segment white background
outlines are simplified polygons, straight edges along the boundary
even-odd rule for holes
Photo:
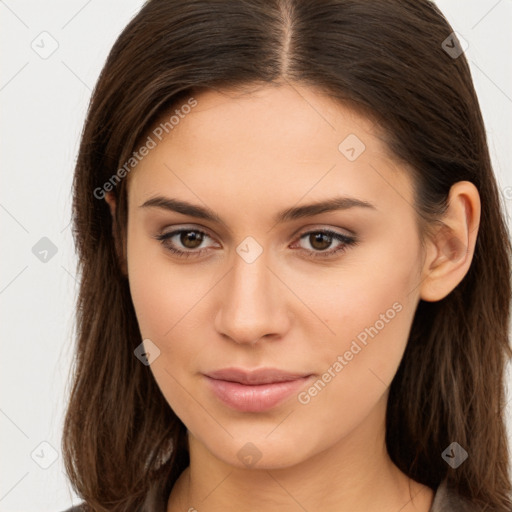
[[[71,490],[64,473],[60,451],[61,433],[71,356],[74,308],[77,286],[74,275],[76,261],[70,227],[72,173],[82,127],[90,94],[109,51],[119,33],[142,5],[142,0],[88,0],[34,1],[0,0],[2,62],[0,76],[2,185],[0,191],[0,238],[2,242],[2,260],[0,278],[1,335],[2,349],[0,377],[0,428],[2,433],[0,452],[0,512],[58,512],[79,501]],[[485,119],[496,173],[508,212],[512,212],[512,164],[507,152],[512,142],[512,62],[510,56],[512,45],[512,2],[508,0],[437,0],[438,4],[454,28],[470,44],[466,52]],[[58,252],[44,264],[32,252],[32,247],[43,237],[49,237]],[[45,49],[51,48],[51,37],[58,42],[58,49],[46,59],[41,58],[30,45],[38,45],[45,38]],[[58,459],[47,469],[42,469],[33,459],[49,464],[53,453]],[[508,409],[508,425],[512,426],[512,400]],[[39,35],[46,30],[51,36]]]

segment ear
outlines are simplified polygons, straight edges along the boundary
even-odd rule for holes
[[[480,223],[481,207],[480,197],[477,188],[471,182],[463,181],[453,185],[450,191],[447,210],[441,220],[443,225],[432,234],[428,236],[425,262],[422,273],[422,280],[420,288],[420,298],[426,301],[433,302],[441,300],[454,290],[463,279],[469,270],[473,257]]]
[[[113,192],[106,192],[105,196],[105,200],[108,204],[113,219],[115,219],[116,201],[116,200],[115,196]]]
[[[116,213],[116,198],[113,192],[107,192],[105,195],[105,200],[109,206],[112,218],[112,233],[114,240],[116,252],[121,272],[124,276],[128,276],[127,266],[125,253],[123,241],[119,237],[117,226]]]

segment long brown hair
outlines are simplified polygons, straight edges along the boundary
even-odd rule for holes
[[[482,510],[510,511],[511,507],[508,449],[504,419],[504,366],[512,356],[508,335],[511,291],[510,270],[511,246],[489,155],[484,125],[466,58],[449,49],[459,49],[449,24],[433,3],[427,0],[149,0],[119,36],[111,51],[92,96],[75,169],[73,196],[74,234],[79,260],[80,289],[77,307],[77,340],[73,380],[63,433],[64,461],[73,487],[93,511],[140,510],[150,489],[164,501],[178,476],[189,463],[185,427],[166,402],[149,369],[132,352],[142,342],[122,261],[127,215],[125,173],[117,173],[136,150],[141,139],[162,114],[187,101],[195,91],[283,83],[299,83],[315,87],[371,117],[383,128],[390,153],[411,167],[415,185],[417,215],[432,222],[444,212],[450,187],[458,181],[469,180],[478,188],[482,202],[481,223],[472,265],[462,283],[444,299],[435,303],[420,301],[403,359],[391,385],[387,415],[386,449],[397,466],[413,479],[435,489],[443,480]],[[470,456],[455,470],[440,455],[453,442],[459,443]],[[113,220],[102,194],[112,187],[118,206]]]

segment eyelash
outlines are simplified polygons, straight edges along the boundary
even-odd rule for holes
[[[299,240],[308,236],[319,233],[324,234],[342,243],[337,248],[326,251],[314,251],[306,249],[300,249],[308,254],[306,256],[313,259],[318,258],[329,258],[339,253],[344,253],[349,247],[357,245],[357,241],[355,237],[350,237],[334,231],[326,229],[319,229],[310,231],[303,233],[299,236]],[[154,236],[160,242],[165,249],[177,256],[183,258],[198,257],[209,249],[205,248],[198,250],[193,250],[183,251],[168,244],[169,239],[179,234],[186,232],[192,232],[201,234],[211,238],[207,233],[200,229],[180,229]]]

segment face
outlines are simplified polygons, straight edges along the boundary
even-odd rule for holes
[[[297,464],[352,437],[374,410],[384,411],[388,389],[402,357],[417,304],[422,255],[413,201],[412,181],[406,169],[392,161],[369,120],[309,88],[295,86],[266,87],[244,94],[208,91],[195,96],[197,103],[139,163],[128,178],[127,264],[130,288],[139,325],[148,352],[160,352],[149,366],[164,396],[197,443],[219,460],[240,467],[258,459],[258,467],[276,468]]]

